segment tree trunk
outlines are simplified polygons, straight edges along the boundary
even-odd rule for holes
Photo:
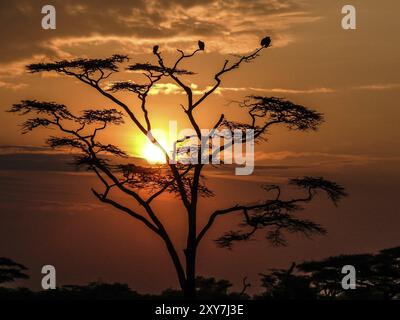
[[[185,286],[183,289],[184,295],[184,299],[187,300],[192,300],[196,299],[196,286],[195,282],[196,278],[196,249],[192,247],[193,248],[190,248],[185,251],[186,259],[186,281]]]
[[[198,190],[199,185],[200,173],[203,165],[196,165],[194,174],[193,183],[191,191],[191,204],[189,209],[188,207],[188,229],[187,244],[185,252],[186,262],[186,282],[184,290],[184,298],[187,300],[192,300],[196,299],[196,267],[197,245],[197,203],[199,188]],[[199,164],[201,160],[199,153]]]

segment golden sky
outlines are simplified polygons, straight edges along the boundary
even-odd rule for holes
[[[206,52],[193,59],[186,67],[200,74],[185,79],[201,90],[212,84],[212,77],[229,54],[247,52],[257,46],[261,37],[269,34],[273,40],[273,47],[264,52],[257,60],[226,76],[221,89],[197,114],[204,128],[209,126],[208,120],[220,114],[209,111],[218,107],[233,118],[240,116],[235,107],[227,104],[232,100],[238,100],[250,93],[285,97],[325,113],[326,121],[318,134],[294,134],[285,130],[275,129],[268,145],[259,148],[258,152],[315,152],[395,157],[399,155],[398,102],[400,85],[398,61],[400,46],[396,38],[400,23],[397,15],[400,5],[397,1],[353,1],[357,14],[357,30],[343,30],[340,25],[342,1],[288,1],[280,0],[238,1],[72,1],[53,1],[57,11],[57,29],[44,31],[40,26],[42,1],[19,1],[15,3],[1,2],[0,32],[4,44],[0,53],[0,95],[3,109],[23,98],[31,98],[56,101],[76,109],[110,105],[92,91],[69,79],[52,75],[28,75],[23,68],[27,63],[77,57],[103,57],[115,53],[128,54],[133,62],[152,61],[151,49],[154,44],[159,44],[163,53],[172,60],[177,49],[193,49],[200,38],[206,42]],[[152,98],[150,107],[156,126],[165,128],[169,120],[183,120],[179,106],[182,96],[172,83],[166,83]],[[20,137],[14,116],[2,112],[0,116],[0,145],[41,145],[44,133]],[[110,135],[117,138],[122,147],[131,149],[132,134],[128,128]],[[133,79],[136,75],[122,74],[113,79]],[[134,99],[128,97],[132,105],[136,105]]]

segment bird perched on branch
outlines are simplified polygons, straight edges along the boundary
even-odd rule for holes
[[[270,46],[271,42],[271,38],[268,36],[264,38],[261,41],[261,46],[262,46],[266,48]]]
[[[203,41],[199,40],[198,43],[199,50],[200,50],[204,51],[205,47],[205,43]]]
[[[156,44],[153,48],[153,53],[156,54],[158,52],[159,46],[157,45]]]

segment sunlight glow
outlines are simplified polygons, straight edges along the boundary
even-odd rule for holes
[[[141,143],[140,143],[138,148],[140,157],[145,159],[148,163],[153,164],[165,164],[166,162],[165,155],[163,151],[156,145],[151,142],[148,138],[144,137],[146,139]],[[168,147],[169,143],[168,142],[169,138],[167,135],[165,130],[159,129],[152,129],[151,133],[155,138],[167,152],[170,152]]]
[[[149,141],[150,142],[147,142],[143,148],[142,153],[143,156],[149,163],[154,164],[158,164],[156,163],[162,164],[166,163],[165,155],[162,150],[155,145],[153,144]]]

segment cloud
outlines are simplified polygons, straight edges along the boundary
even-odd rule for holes
[[[54,58],[82,55],[84,53],[95,54],[99,48],[113,50],[117,47],[132,54],[139,53],[151,48],[154,43],[159,43],[163,50],[174,50],[178,47],[184,49],[195,46],[199,38],[205,40],[208,52],[215,51],[222,53],[243,52],[252,49],[259,44],[259,40],[267,34],[273,37],[273,48],[286,45],[294,40],[290,32],[291,27],[295,25],[314,22],[322,18],[305,11],[303,1],[285,0],[256,0],[252,1],[242,0],[198,0],[194,1],[182,0],[126,0],[104,1],[56,0],[52,2],[57,11],[57,29],[48,31],[40,28],[42,0],[26,1],[11,2],[1,1],[0,6],[0,32],[3,42],[7,44],[0,53],[0,62],[7,63],[26,59],[39,55]]]
[[[24,59],[7,63],[0,63],[0,81],[4,83],[12,83],[14,82],[16,77],[23,75],[27,72],[26,70],[26,66],[30,63],[38,62],[42,62],[46,60],[45,56],[43,55],[36,55],[29,58]],[[19,89],[25,86],[26,85],[16,88]],[[0,60],[1,62],[1,57]]]
[[[338,91],[347,90],[343,88],[339,89],[326,87],[304,88],[272,88],[250,87],[219,87],[214,92],[214,94],[221,95],[230,92],[255,92],[266,93],[289,94],[326,94],[337,93]],[[348,90],[368,90],[373,91],[394,90],[400,88],[400,83],[389,83],[385,84],[375,84],[355,86]],[[152,94],[184,94],[184,91],[177,85],[172,83],[169,83],[158,86],[160,87],[152,91]],[[201,90],[196,84],[192,83],[191,86],[194,95],[201,95],[212,87],[208,86]]]
[[[59,154],[56,153],[52,154],[48,154],[40,152],[36,153],[30,153],[26,152],[24,153],[10,153],[0,154],[0,171],[18,170],[19,171],[54,171],[61,172],[76,171],[77,168],[69,164],[73,161],[73,155]]]
[[[31,153],[44,153],[46,154],[51,153],[55,153],[49,147],[29,146],[24,146],[4,145],[0,145],[0,155],[5,155]]]
[[[87,212],[94,210],[98,210],[104,207],[100,204],[89,202],[76,202],[62,201],[40,200],[36,200],[32,199],[30,200],[25,200],[25,204],[30,206],[31,210],[49,212],[53,213],[54,212],[66,212],[76,214],[76,213]]]
[[[0,81],[0,88],[15,90],[18,90],[23,88],[27,86],[27,84],[23,83],[16,83]]]
[[[24,146],[4,145],[0,145],[0,171],[18,170],[19,171],[41,171],[64,172],[77,172],[79,171],[77,167],[71,164],[74,159],[75,154],[70,151],[57,151],[45,146]]]
[[[296,164],[301,166],[310,167],[322,167],[320,166],[336,167],[346,165],[366,165],[374,162],[387,161],[400,161],[400,157],[392,156],[379,156],[367,154],[350,154],[338,153],[316,152],[306,152],[284,151],[278,152],[255,152],[255,158],[258,163],[279,164],[292,165]]]
[[[318,94],[333,93],[337,91],[335,89],[322,87],[318,88],[301,89],[285,88],[266,88],[244,87],[218,87],[214,92],[214,94],[221,95],[226,92],[259,92],[272,93],[295,94]],[[166,83],[162,84],[156,84],[150,91],[150,95],[167,94],[185,94],[184,90],[183,90],[177,85],[173,83]],[[202,89],[196,84],[191,82],[190,86],[194,95],[202,95],[213,87],[209,86]]]
[[[60,150],[54,150],[49,147],[31,146],[0,145],[0,171],[16,170],[21,171],[47,171],[69,173],[86,174],[85,168],[79,168],[72,164],[77,153],[70,149]],[[142,164],[144,160],[133,156],[126,159],[117,158],[119,163],[126,161],[126,162]],[[112,161],[117,159],[109,156],[105,156]]]
[[[323,87],[306,89],[302,89],[280,88],[261,88],[247,87],[229,88],[225,87],[221,87],[220,90],[223,91],[231,91],[235,92],[244,91],[267,92],[276,93],[299,94],[304,94],[325,93],[333,93],[337,91],[335,89]]]
[[[374,90],[372,91],[386,90],[399,89],[400,87],[400,83],[388,83],[384,84],[374,84],[358,86],[353,87],[353,89],[358,90]]]
[[[167,94],[165,95],[174,94],[183,94],[183,90],[177,85],[172,83],[165,83],[161,84],[155,84],[149,92],[150,95]]]
[[[219,87],[214,92],[214,94],[221,95],[230,92],[253,92],[266,93],[289,94],[328,94],[335,93],[341,90],[346,90],[343,88],[341,89],[325,87],[305,88],[272,88],[250,87]],[[385,84],[375,84],[355,86],[349,89],[352,90],[369,90],[373,91],[394,90],[400,88],[400,83],[389,83]],[[178,85],[171,83],[166,83],[158,86],[150,93],[154,95],[161,94],[184,94],[184,92]],[[212,87],[208,86],[202,89],[195,83],[190,84],[194,95],[201,95]]]

